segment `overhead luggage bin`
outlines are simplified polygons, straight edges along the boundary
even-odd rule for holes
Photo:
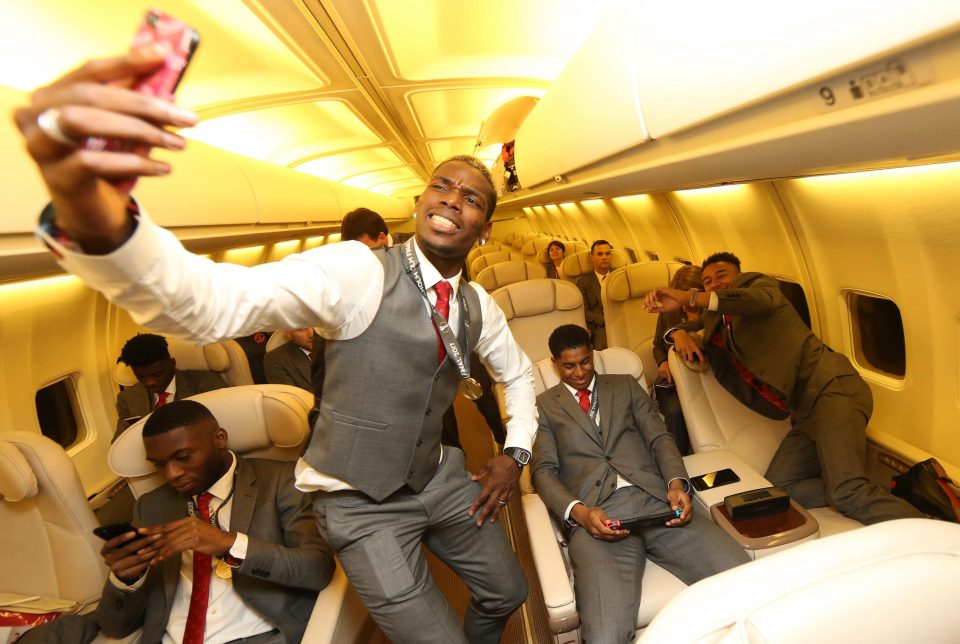
[[[615,4],[521,126],[516,143],[517,173],[526,191],[506,200],[518,206],[543,202],[544,193],[557,200],[582,198],[586,190],[601,194],[624,194],[832,171],[840,167],[865,168],[954,153],[960,144],[953,117],[960,104],[960,4],[946,0],[923,0],[907,5],[896,1],[819,0],[796,7],[751,0],[732,8],[706,3],[691,5],[623,0]]]

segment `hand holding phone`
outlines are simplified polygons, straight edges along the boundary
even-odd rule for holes
[[[156,10],[148,10],[133,40],[132,51],[154,44],[158,44],[165,48],[165,57],[163,65],[135,82],[132,89],[141,93],[171,101],[199,43],[199,36],[196,31],[184,23]],[[97,151],[110,151],[133,152],[145,157],[149,150],[148,146],[136,145],[120,140],[110,140],[98,137],[88,137],[82,145],[87,149]],[[127,193],[134,187],[136,180],[119,181],[116,186]]]
[[[136,528],[129,522],[121,522],[97,527],[93,529],[93,534],[105,541],[109,541],[123,534],[130,532],[136,532]]]

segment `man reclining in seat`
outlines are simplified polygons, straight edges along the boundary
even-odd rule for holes
[[[172,402],[155,411],[144,424],[143,441],[148,459],[164,474],[167,484],[141,497],[135,505],[133,522],[140,535],[129,532],[107,541],[101,552],[111,572],[95,616],[104,633],[121,638],[143,627],[143,642],[223,643],[238,640],[259,644],[301,641],[319,591],[329,583],[335,566],[330,550],[320,536],[309,498],[294,488],[294,463],[238,457],[226,447],[227,434],[207,408],[194,400]]]
[[[533,483],[549,509],[570,524],[569,552],[574,571],[574,586],[584,644],[633,642],[641,592],[641,582],[646,556],[689,584],[750,560],[744,550],[708,519],[692,513],[687,473],[677,447],[646,393],[630,375],[594,375],[593,350],[587,330],[573,324],[558,327],[549,338],[552,360],[562,382],[538,396],[539,426],[533,450]],[[637,532],[609,527],[609,521],[661,514],[671,510],[682,510],[681,516]]]
[[[168,402],[179,400],[204,392],[226,387],[227,383],[216,373],[196,370],[176,370],[176,360],[170,355],[166,338],[157,334],[140,333],[126,341],[117,362],[122,362],[131,368],[138,382],[120,391],[116,401],[118,421],[113,441],[132,423]]]
[[[865,473],[866,426],[872,410],[872,392],[845,355],[832,351],[805,325],[790,302],[782,294],[776,280],[757,272],[740,273],[740,260],[730,252],[720,252],[707,257],[702,264],[703,293],[696,288],[685,291],[664,287],[649,292],[644,303],[648,311],[657,313],[677,310],[684,306],[702,313],[699,319],[683,323],[665,333],[666,344],[673,344],[677,355],[687,360],[708,361],[719,383],[747,407],[764,416],[779,420],[790,416],[792,428],[783,439],[764,476],[787,491],[802,506],[812,508],[830,505],[845,515],[866,524],[895,519],[925,516],[913,506],[871,482]],[[690,332],[703,329],[702,345]]]

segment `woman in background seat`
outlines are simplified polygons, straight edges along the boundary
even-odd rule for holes
[[[562,279],[561,265],[563,261],[565,252],[565,245],[557,239],[549,243],[546,249],[546,253],[548,261],[545,265],[547,272],[547,278],[558,279]]]

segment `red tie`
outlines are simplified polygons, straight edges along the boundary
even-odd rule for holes
[[[582,390],[577,390],[576,393],[580,406],[583,411],[589,415],[591,404],[591,393],[589,389],[584,389]]]
[[[158,398],[156,404],[156,408],[161,407],[167,403],[169,395],[169,392],[165,391],[158,394]]]
[[[193,551],[193,582],[189,609],[182,644],[201,644],[204,640],[205,623],[208,605],[211,575],[211,555]],[[197,497],[198,508],[202,519],[209,522],[210,514],[210,503],[212,496],[209,492],[204,492]]]
[[[449,300],[452,289],[452,285],[446,281],[440,281],[433,287],[437,296],[435,307],[445,320],[449,318]],[[435,325],[438,342],[438,364],[441,364],[446,356],[445,346],[438,330]]]

